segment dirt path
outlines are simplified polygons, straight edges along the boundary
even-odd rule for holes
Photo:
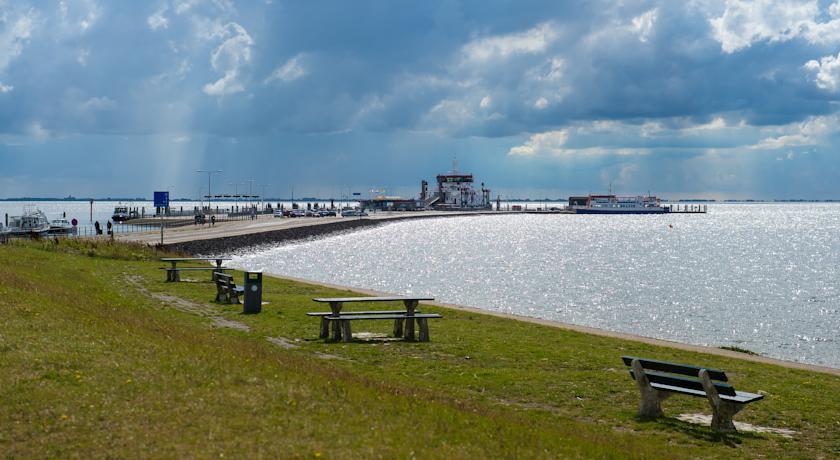
[[[250,332],[250,327],[242,323],[224,318],[219,307],[194,302],[178,297],[162,293],[152,292],[142,284],[142,277],[135,275],[124,274],[126,281],[136,289],[143,295],[160,301],[170,307],[183,312],[205,317],[211,320],[211,326],[218,328],[229,328],[243,331]]]
[[[211,321],[211,326],[215,328],[228,328],[238,330],[245,332],[251,332],[251,328],[246,324],[223,317],[221,307],[193,302],[176,296],[151,291],[142,284],[143,278],[137,275],[132,275],[124,273],[125,280],[139,292],[143,295],[161,302],[167,306],[182,312],[196,315],[207,318]],[[290,349],[299,348],[295,341],[282,337],[272,337],[266,336],[265,339],[276,346],[285,349]],[[328,357],[332,358],[332,355],[325,355],[320,357]]]

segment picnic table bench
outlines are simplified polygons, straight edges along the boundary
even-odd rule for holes
[[[764,395],[734,390],[733,386],[727,383],[728,379],[724,371],[715,369],[628,356],[622,356],[623,363],[630,367],[630,375],[636,382],[641,394],[639,416],[653,418],[662,416],[661,402],[675,393],[707,398],[713,413],[711,427],[715,432],[732,433],[737,431],[731,418],[747,404],[762,399]]]
[[[230,269],[222,267],[223,261],[231,260],[230,258],[212,257],[186,257],[184,258],[161,258],[161,262],[169,262],[172,267],[162,267],[160,268],[166,271],[166,282],[176,282],[180,281],[180,272],[187,270],[212,270],[211,274],[211,278],[214,282],[217,279],[215,273]],[[191,262],[194,261],[215,261],[216,267],[177,267],[178,262]]]
[[[233,280],[233,276],[220,272],[217,273],[215,282],[217,289],[216,302],[222,302],[230,304],[239,304],[239,296],[244,294],[244,286],[237,286]]]
[[[355,297],[333,298],[314,298],[313,301],[321,303],[329,303],[331,312],[311,312],[306,314],[321,318],[320,338],[328,339],[330,326],[332,323],[332,337],[334,341],[351,342],[352,338],[351,322],[358,320],[394,320],[394,336],[404,338],[411,341],[415,340],[414,324],[415,319],[420,329],[420,341],[429,341],[428,319],[443,318],[438,314],[421,314],[416,310],[419,302],[425,300],[435,300],[430,297],[416,297],[396,296],[394,297]],[[342,312],[343,303],[356,303],[357,302],[403,302],[405,310]]]

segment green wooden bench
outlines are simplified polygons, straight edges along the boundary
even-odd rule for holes
[[[728,378],[724,371],[696,366],[628,356],[622,356],[623,363],[630,367],[630,375],[636,382],[641,394],[639,417],[653,418],[662,416],[661,402],[674,394],[682,394],[690,396],[707,398],[712,409],[713,415],[711,427],[714,431],[728,433],[736,432],[732,418],[749,403],[762,399],[764,395],[738,391],[727,382]]]
[[[216,278],[215,282],[217,289],[216,302],[222,302],[230,304],[240,304],[239,296],[244,294],[244,287],[236,285],[233,280],[233,276],[220,272],[215,274]]]
[[[223,262],[232,259],[219,257],[209,257],[205,258],[201,257],[185,257],[181,258],[161,258],[161,262],[169,262],[172,266],[169,268],[160,267],[161,269],[166,270],[166,282],[176,282],[180,281],[180,272],[184,270],[214,270],[211,274],[211,279],[215,282],[215,272],[220,271],[229,270],[222,267]],[[192,262],[195,261],[215,261],[216,267],[186,267],[178,268],[177,265],[180,262]]]

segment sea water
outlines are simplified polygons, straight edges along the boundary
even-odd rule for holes
[[[773,357],[840,368],[840,204],[709,204],[707,214],[630,215],[612,216],[582,215],[508,215],[441,218],[404,221],[318,239],[238,251],[230,265],[342,285],[401,294],[434,296],[438,301],[676,341],[711,346],[735,346]]]

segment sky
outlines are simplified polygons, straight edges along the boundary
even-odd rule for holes
[[[651,193],[672,198],[840,199],[840,106],[840,0],[531,1],[259,0],[166,0],[137,2],[0,0],[0,197],[39,196],[151,196],[154,190],[170,190],[174,196],[195,197],[207,193],[207,175],[195,170],[222,170],[211,178],[212,193],[253,192],[275,197],[310,196],[335,197],[382,188],[390,195],[416,196],[420,181],[451,170],[453,160],[503,198],[561,197],[612,190],[621,194]]]

